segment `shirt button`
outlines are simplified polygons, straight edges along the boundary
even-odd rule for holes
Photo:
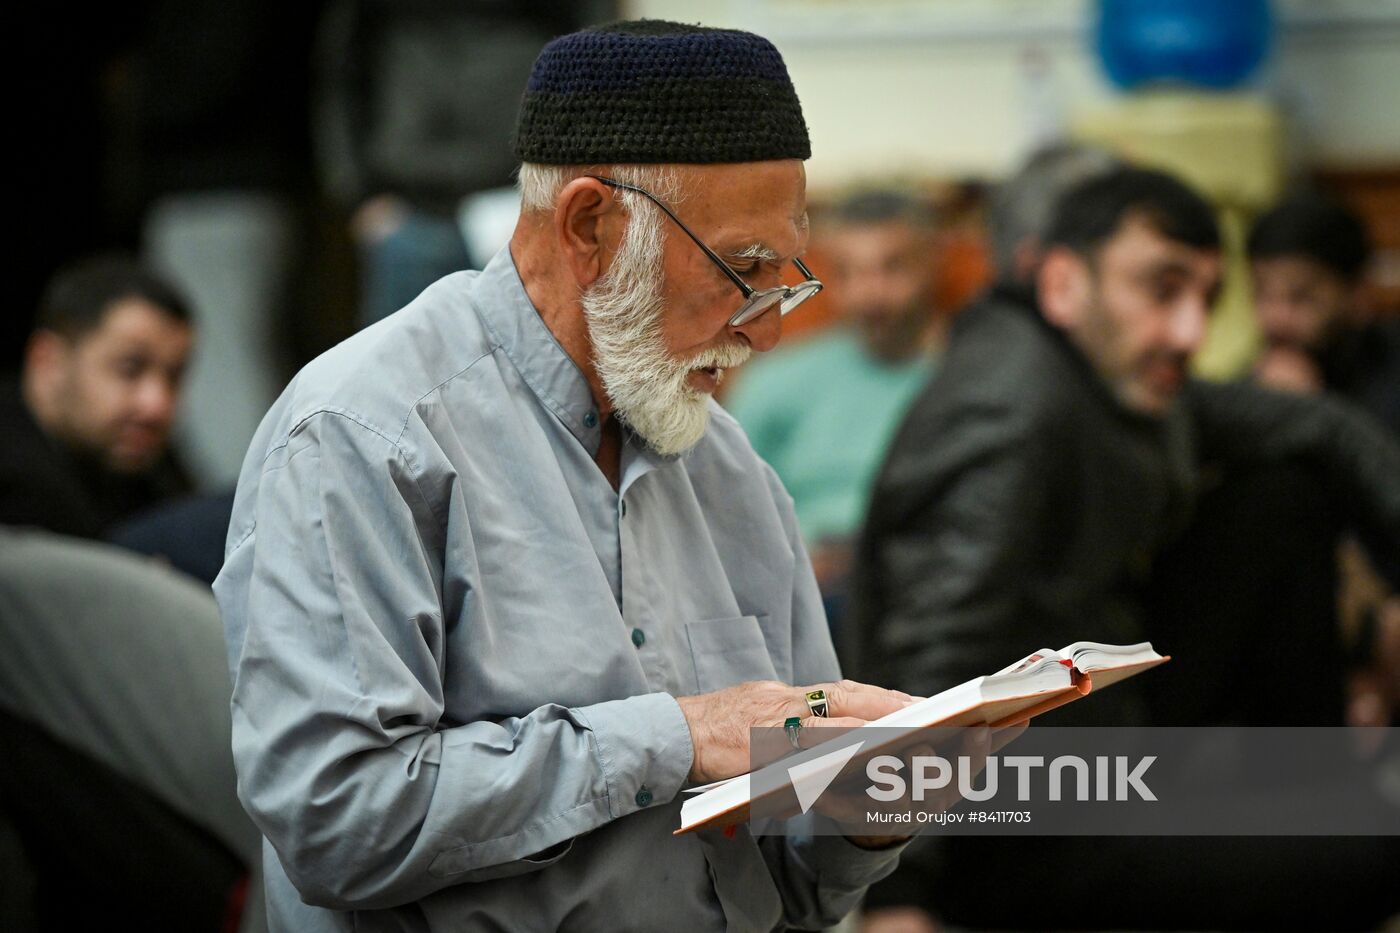
[[[598,422],[598,418],[596,412],[590,411],[584,415],[583,422],[586,427],[591,429],[597,426]]]
[[[648,807],[653,801],[653,793],[648,789],[643,787],[635,794],[635,801],[639,807]]]
[[[622,517],[626,517],[627,507],[625,501],[620,502],[620,513]]]
[[[641,648],[645,642],[646,638],[645,633],[639,628],[634,628],[631,633],[631,640],[635,647]]]

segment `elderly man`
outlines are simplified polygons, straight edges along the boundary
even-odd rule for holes
[[[807,241],[803,166],[810,145],[797,100],[778,51],[754,34],[639,21],[594,28],[552,41],[539,56],[524,98],[516,141],[524,210],[511,243],[480,272],[446,277],[401,311],[311,363],[266,417],[245,463],[217,596],[224,614],[234,675],[233,742],[242,800],[265,836],[270,915],[274,929],[758,929],[835,921],[897,860],[889,841],[827,834],[675,836],[681,787],[747,771],[749,729],[814,715],[797,684],[825,688],[833,718],[858,723],[900,708],[909,697],[836,679],[840,676],[788,495],[710,396],[728,369],[778,342],[781,315],[819,287],[798,259]],[[793,289],[778,283],[791,265],[807,280]]]
[[[36,526],[67,535],[98,538],[124,518],[188,489],[187,479],[169,456],[168,441],[178,406],[184,372],[193,349],[194,333],[187,304],[169,285],[134,262],[116,255],[83,260],[59,271],[46,290],[18,380],[0,383],[0,426],[7,441],[0,449],[0,523]]]

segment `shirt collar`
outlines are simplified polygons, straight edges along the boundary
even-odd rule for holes
[[[494,341],[512,362],[524,380],[546,408],[553,412],[592,456],[596,456],[601,437],[599,414],[586,379],[579,368],[558,342],[530,300],[507,245],[495,255],[482,271],[477,283],[477,312]]]

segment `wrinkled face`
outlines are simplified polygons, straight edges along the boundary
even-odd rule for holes
[[[833,292],[840,304],[840,313],[858,329],[873,357],[894,361],[908,356],[917,346],[917,336],[930,318],[934,267],[933,243],[929,234],[902,220],[880,223],[842,225],[823,238]]]
[[[1099,251],[1093,264],[1058,249],[1055,261],[1075,264],[1065,272],[1070,279],[1058,299],[1065,304],[1051,320],[1066,330],[1122,404],[1138,412],[1158,416],[1166,411],[1186,380],[1190,358],[1202,342],[1209,313],[1220,286],[1220,263],[1218,253],[1170,240],[1145,221],[1129,217]]]
[[[1253,261],[1251,265],[1256,315],[1263,337],[1268,345],[1315,353],[1325,347],[1348,312],[1352,290],[1343,278],[1315,261],[1303,256],[1281,256]]]
[[[97,328],[72,341],[52,335],[56,350],[41,365],[52,369],[41,377],[51,388],[43,429],[113,471],[125,474],[137,474],[153,466],[163,456],[176,412],[182,376],[193,345],[193,329],[137,297],[114,302]]]
[[[661,454],[679,454],[697,443],[707,426],[709,399],[728,369],[741,365],[754,350],[765,351],[776,345],[782,329],[776,307],[736,329],[727,323],[745,300],[737,288],[701,250],[655,206],[644,202],[635,210],[607,271],[582,297],[595,367],[618,416]],[[806,248],[805,177],[801,162],[790,161],[687,167],[683,176],[687,195],[681,203],[670,205],[687,225],[753,288],[778,285],[781,272],[792,272],[791,260]]]

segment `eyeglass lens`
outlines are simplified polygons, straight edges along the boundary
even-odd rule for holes
[[[792,287],[781,287],[754,293],[740,308],[731,319],[730,326],[739,326],[753,320],[777,303],[781,314],[786,314],[819,291],[821,286],[814,282],[804,282]]]
[[[804,282],[792,287],[790,294],[782,300],[780,309],[782,313],[786,314],[821,290],[821,286],[813,282]]]

